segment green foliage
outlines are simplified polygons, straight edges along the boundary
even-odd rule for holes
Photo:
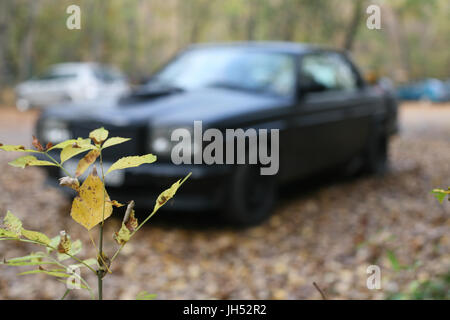
[[[394,300],[450,300],[450,271],[449,273],[438,276],[433,279],[422,281],[412,281],[404,292],[397,293],[389,295],[387,299]]]
[[[448,195],[449,197],[449,202],[450,200],[450,188],[449,186],[448,190],[439,189],[435,189],[430,192],[438,199],[438,201],[442,204],[444,200]]]
[[[228,0],[224,1],[202,0],[147,1],[127,0],[90,1],[86,0],[60,1],[43,0],[39,1],[0,1],[0,12],[11,13],[0,17],[0,25],[5,26],[0,59],[5,65],[0,74],[0,79],[11,84],[43,72],[50,64],[62,61],[101,61],[117,65],[133,77],[147,76],[171,56],[175,50],[190,43],[214,41],[269,40],[284,40],[322,44],[329,46],[343,47],[353,16],[353,9],[359,1],[325,0],[304,1],[290,0]],[[392,76],[405,71],[410,78],[431,77],[448,77],[449,64],[448,53],[449,42],[448,0],[420,1],[382,1],[382,30],[370,30],[365,27],[367,16],[364,10],[369,4],[366,0],[360,14],[358,33],[354,33],[355,41],[352,54],[368,68],[379,69]],[[69,3],[79,5],[82,11],[82,32],[68,31],[65,26],[68,15],[64,14]],[[25,39],[31,39],[26,46],[22,45]]]
[[[155,294],[150,294],[146,291],[142,291],[138,293],[136,297],[136,300],[153,300],[155,299],[157,295]]]
[[[140,225],[134,215],[134,200],[129,204],[120,230],[113,235],[119,246],[110,260],[103,250],[103,226],[105,221],[112,213],[114,207],[120,207],[124,205],[109,198],[104,182],[102,156],[102,149],[129,141],[129,138],[113,137],[108,139],[108,131],[102,127],[91,132],[88,138],[69,139],[54,146],[49,144],[44,148],[37,139],[33,136],[33,145],[36,150],[28,149],[22,146],[0,145],[0,149],[5,151],[37,153],[47,157],[50,161],[40,160],[33,156],[23,156],[8,163],[12,166],[23,168],[30,166],[57,166],[69,176],[60,178],[60,185],[67,186],[75,190],[77,194],[72,204],[71,215],[74,220],[88,230],[98,225],[100,230],[99,239],[99,247],[97,251],[97,259],[91,258],[82,260],[78,256],[82,250],[82,243],[79,239],[74,241],[64,230],[58,235],[52,238],[40,232],[24,229],[22,225],[22,221],[9,211],[3,219],[3,226],[0,230],[0,240],[12,240],[35,244],[44,247],[46,251],[33,253],[23,257],[18,257],[5,260],[1,264],[12,266],[35,266],[39,268],[19,273],[19,275],[44,274],[58,278],[73,280],[78,277],[81,282],[80,287],[89,291],[93,298],[93,291],[82,277],[73,273],[63,262],[67,260],[75,260],[79,264],[69,266],[74,267],[85,267],[98,276],[98,298],[102,300],[102,279],[107,273],[111,273],[111,264],[124,246],[132,237],[156,212],[163,205],[174,196],[177,190],[190,175],[176,182],[159,196],[152,212]],[[81,186],[77,178],[72,176],[63,166],[64,162],[77,155],[89,151],[78,163],[76,176],[80,175],[100,158],[102,177],[98,176],[95,165],[88,177]],[[120,158],[110,167],[108,172],[152,163],[157,160],[153,154]],[[137,298],[143,300],[155,299],[155,295],[141,292]],[[60,158],[59,162],[49,155],[48,150],[60,150]],[[56,269],[47,269],[54,266]]]
[[[18,158],[13,161],[9,162],[9,166],[10,165],[15,167],[24,168],[28,166],[57,166],[57,165],[51,162],[47,161],[39,160],[34,156],[24,156],[19,158]]]

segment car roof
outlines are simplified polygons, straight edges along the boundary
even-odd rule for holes
[[[237,42],[222,42],[200,43],[190,45],[187,49],[208,48],[247,48],[256,49],[264,51],[277,52],[293,54],[303,54],[315,51],[334,51],[338,52],[340,50],[333,49],[319,45],[315,44],[303,43],[296,42],[276,41],[241,41]]]

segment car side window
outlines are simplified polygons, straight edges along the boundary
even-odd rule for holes
[[[314,91],[338,91],[353,90],[357,88],[357,79],[349,63],[338,53],[320,53],[322,54],[317,54],[305,56],[302,60],[300,71],[301,76],[299,80],[307,83],[306,87],[314,88]]]
[[[120,79],[119,75],[116,75],[113,71],[103,67],[99,67],[94,69],[94,74],[97,79],[105,83],[112,83],[116,81],[119,81]]]

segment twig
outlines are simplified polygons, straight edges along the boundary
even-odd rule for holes
[[[314,287],[315,287],[320,294],[323,300],[328,300],[327,296],[325,294],[320,288],[317,284],[316,282],[313,282]]]

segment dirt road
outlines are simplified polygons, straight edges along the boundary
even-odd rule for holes
[[[369,177],[324,183],[307,188],[294,185],[287,196],[283,197],[273,217],[261,226],[243,230],[197,224],[190,228],[176,223],[176,215],[170,215],[172,222],[154,223],[145,228],[125,248],[105,281],[104,294],[106,298],[134,299],[137,293],[142,290],[157,294],[159,299],[321,299],[311,282],[316,281],[331,299],[381,299],[391,292],[403,291],[412,279],[429,279],[450,269],[450,203],[439,204],[429,193],[432,188],[450,186],[450,105],[427,106],[410,104],[402,106],[400,114],[401,133],[391,141],[391,171],[383,178]],[[25,226],[31,229],[38,229],[55,236],[61,229],[70,230],[73,239],[81,238],[84,244],[83,257],[91,257],[94,253],[89,237],[69,216],[70,204],[57,190],[43,185],[43,172],[36,168],[18,169],[7,166],[10,155],[0,152],[0,211],[2,216],[9,209],[25,221]],[[0,266],[0,299],[51,299],[61,297],[65,290],[64,285],[43,275],[17,276],[18,268]],[[0,142],[28,144],[36,113],[19,114],[11,109],[0,109]],[[29,245],[1,242],[0,247],[0,259],[20,256],[38,248]],[[366,267],[372,263],[381,267],[382,290],[368,290]],[[105,230],[108,254],[115,249],[111,236],[119,227],[119,219],[109,219]],[[388,251],[394,252],[401,265],[419,265],[415,270],[394,271],[387,255]],[[70,299],[89,298],[86,292],[79,290],[68,294]],[[95,288],[95,277],[87,276],[91,283]],[[93,229],[92,236],[97,238],[97,232]]]

